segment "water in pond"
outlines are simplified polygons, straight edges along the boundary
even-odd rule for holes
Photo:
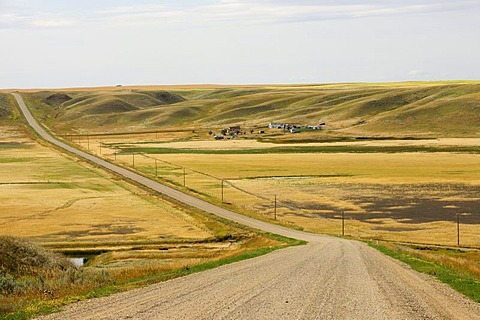
[[[77,266],[82,266],[86,263],[87,259],[88,258],[80,257],[76,257],[74,258],[70,258],[70,259],[76,267]]]

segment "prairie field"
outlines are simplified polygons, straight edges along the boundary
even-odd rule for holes
[[[53,148],[33,137],[15,108],[11,96],[0,93],[0,250],[2,254],[0,261],[0,317],[15,310],[36,314],[43,302],[50,308],[69,302],[71,298],[83,299],[97,291],[122,290],[168,279],[215,266],[265,253],[293,243],[286,239],[262,234],[179,204],[140,188],[90,164]],[[56,257],[51,251],[63,253],[84,267],[80,268],[67,259]],[[42,269],[42,261],[51,261],[46,269]]]
[[[17,122],[10,120],[1,121],[0,132],[0,236],[13,236],[29,240],[67,254],[82,257],[96,257],[88,261],[90,266],[107,267],[112,270],[122,270],[135,268],[140,275],[139,266],[143,266],[145,272],[156,269],[166,270],[185,265],[194,265],[205,261],[218,259],[260,247],[275,245],[281,243],[254,234],[250,231],[228,225],[151,194],[87,163],[40,144],[27,135],[27,131]]]
[[[140,192],[120,181],[110,180],[108,176],[97,171],[85,164],[80,164],[48,148],[28,140],[12,128],[6,128],[11,134],[7,136],[3,135],[0,148],[1,204],[2,236],[6,234],[39,239],[43,242],[82,241],[112,241],[157,240],[172,238],[203,239],[212,236],[211,232],[199,226],[182,211],[165,203],[156,203],[142,196]]]
[[[345,219],[345,234],[358,238],[454,246],[457,242],[456,214],[460,214],[461,245],[475,247],[480,247],[480,155],[475,150],[459,151],[461,147],[478,147],[479,138],[446,138],[422,140],[390,140],[350,142],[278,144],[247,139],[216,141],[197,139],[174,141],[155,134],[112,136],[90,137],[90,151],[99,154],[101,142],[102,155],[110,160],[136,169],[150,176],[155,176],[180,187],[184,186],[210,199],[221,200],[223,191],[223,201],[249,214],[265,219],[274,219],[289,226],[296,226],[308,231],[335,234],[341,234],[341,214]],[[326,152],[298,153],[288,152],[289,148],[327,148],[340,145],[342,149]],[[385,147],[405,148],[390,152],[380,152]],[[86,142],[80,139],[77,143],[86,148]],[[365,147],[372,148],[367,153]],[[411,148],[419,148],[414,153]]]
[[[25,92],[24,96],[35,114],[48,128],[67,141],[93,153],[171,184],[261,218],[269,219],[315,232],[341,234],[341,216],[345,218],[345,233],[354,237],[448,245],[456,245],[456,219],[459,214],[461,245],[480,247],[479,229],[480,215],[480,84],[474,81],[448,81],[442,82],[302,85],[292,86],[165,86],[106,88]],[[271,122],[312,125],[325,122],[323,130],[303,130],[296,134],[266,127]],[[216,142],[213,137],[234,124],[242,127],[240,134]]]

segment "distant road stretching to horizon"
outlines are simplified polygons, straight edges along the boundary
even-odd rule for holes
[[[384,255],[360,242],[297,231],[244,216],[201,200],[70,146],[56,139],[46,132],[33,117],[18,93],[12,93],[30,126],[45,140],[78,156],[165,195],[191,206],[251,227],[289,237],[309,241],[307,245],[287,248],[254,258],[142,288],[102,298],[91,299],[66,306],[62,312],[46,316],[39,319],[243,319],[466,319],[480,319],[480,304],[473,302],[449,287],[428,276],[415,272],[405,265]]]

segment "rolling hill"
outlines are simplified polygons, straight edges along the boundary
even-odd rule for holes
[[[453,82],[407,83],[381,84],[343,84],[280,86],[218,86],[152,87],[125,87],[29,92],[24,94],[37,115],[54,131],[61,133],[86,132],[117,132],[151,130],[165,130],[183,128],[191,130],[199,130],[237,125],[247,128],[264,128],[271,122],[280,122],[314,126],[320,122],[326,122],[325,130],[320,133],[347,136],[444,136],[475,137],[480,135],[480,82]]]
[[[0,93],[0,122],[8,120],[12,118],[13,114],[12,106],[13,100],[12,100],[10,95],[4,93]]]

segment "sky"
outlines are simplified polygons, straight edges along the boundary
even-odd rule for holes
[[[344,82],[379,82],[433,80],[480,80],[480,0],[364,0],[190,0],[181,1],[151,0],[0,0],[0,88],[49,88],[115,85],[212,84],[325,83]]]

